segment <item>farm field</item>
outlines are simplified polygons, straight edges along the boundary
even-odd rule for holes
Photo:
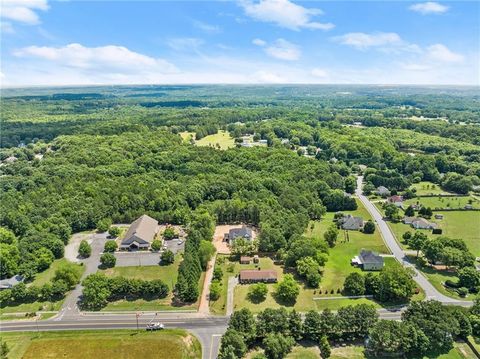
[[[423,206],[432,208],[433,210],[438,209],[463,209],[467,205],[472,205],[473,208],[476,209],[480,208],[480,201],[474,197],[470,196],[460,196],[458,197],[418,197],[410,199],[404,201],[404,208],[410,205],[419,204],[423,205]]]
[[[451,193],[449,192],[444,190],[437,184],[427,181],[422,181],[418,183],[414,183],[410,188],[412,189],[415,188],[416,190],[416,195],[421,196],[421,195],[440,194]]]
[[[208,146],[217,147],[219,144],[219,148],[223,150],[233,147],[234,147],[234,140],[230,135],[229,133],[225,131],[219,130],[217,134],[209,135],[201,139],[196,141],[195,144],[199,146]]]
[[[109,302],[101,311],[131,311],[180,310],[196,310],[198,306],[198,301],[191,304],[177,304],[173,302],[173,295],[172,291],[178,276],[178,268],[183,256],[177,255],[174,263],[168,266],[147,266],[125,267],[114,267],[103,271],[108,277],[122,276],[129,278],[141,279],[146,280],[161,279],[168,285],[170,292],[166,298],[147,301],[143,299],[131,300],[121,300],[113,302]],[[203,272],[199,282],[200,292],[203,288],[204,274]]]
[[[201,358],[201,345],[195,337],[183,330],[166,330],[159,332],[139,332],[128,330],[113,330],[109,331],[68,331],[35,333],[31,332],[9,333],[3,333],[2,337],[10,348],[9,359],[64,358],[75,359],[120,358],[127,359],[132,358],[155,358],[190,359]]]

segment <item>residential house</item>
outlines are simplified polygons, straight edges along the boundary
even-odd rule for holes
[[[437,224],[432,222],[430,222],[424,218],[420,217],[419,217],[412,221],[411,226],[416,229],[433,229],[437,228]]]
[[[364,222],[362,217],[355,217],[349,214],[340,219],[339,219],[338,223],[339,223],[341,228],[345,230],[359,230],[363,228],[364,224]]]
[[[391,193],[389,189],[383,186],[379,186],[374,193],[382,197],[386,197],[390,195],[390,193]]]
[[[253,234],[252,229],[244,225],[242,227],[238,228],[234,228],[229,231],[229,232],[224,234],[224,238],[223,241],[230,243],[231,243],[238,238],[242,238],[247,240],[251,240],[253,238]]]
[[[409,225],[411,225],[413,222],[414,221],[418,218],[416,217],[404,217],[403,219],[403,223]]]
[[[354,257],[351,262],[352,265],[355,265],[367,271],[380,270],[384,267],[384,258],[377,253],[369,250],[362,249],[359,255]]]
[[[398,195],[394,195],[388,198],[388,202],[389,204],[393,204],[398,207],[400,208],[403,207],[403,197]]]
[[[6,279],[0,280],[0,290],[9,289],[18,284],[22,282],[23,282],[24,278],[20,275],[16,275],[14,276]]]
[[[444,215],[442,214],[436,214],[434,215],[435,219],[439,219],[440,220],[444,218]]]
[[[250,283],[256,283],[260,282],[267,283],[273,283],[277,282],[277,272],[274,270],[241,270],[239,276],[239,282],[243,284]]]
[[[120,245],[120,249],[126,250],[147,249],[149,248],[156,235],[158,231],[158,222],[154,219],[147,215],[143,215],[140,217],[131,224],[125,236]]]

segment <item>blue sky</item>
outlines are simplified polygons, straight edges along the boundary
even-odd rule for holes
[[[460,84],[479,85],[480,21],[480,3],[476,1],[424,2],[396,1],[299,1],[277,0],[198,1],[89,1],[1,0],[1,86],[169,83],[353,83],[392,84]]]

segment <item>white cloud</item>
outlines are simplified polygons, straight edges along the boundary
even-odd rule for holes
[[[251,79],[253,83],[283,83],[287,81],[282,77],[272,72],[266,71],[257,71],[252,75]]]
[[[257,38],[253,40],[252,39],[252,44],[259,46],[264,46],[266,45],[266,41],[265,41],[261,39]]]
[[[9,34],[15,33],[15,31],[11,23],[10,22],[6,22],[2,21],[0,23],[0,32],[6,34],[8,33]]]
[[[463,62],[464,56],[460,54],[455,53],[448,49],[445,45],[441,44],[435,44],[427,47],[427,54],[428,58],[434,61],[449,63],[458,63]]]
[[[320,9],[310,8],[306,8],[296,4],[288,0],[260,0],[258,3],[251,0],[240,0],[238,5],[242,6],[246,15],[258,21],[273,23],[277,24],[279,26],[293,30],[299,30],[302,28],[328,30],[332,29],[334,25],[330,23],[323,23],[312,21],[312,18],[323,13]]]
[[[14,52],[14,55],[20,58],[38,58],[57,65],[69,68],[74,68],[92,72],[129,73],[150,71],[154,71],[164,73],[169,73],[177,71],[176,67],[172,64],[162,59],[155,58],[132,51],[122,46],[109,45],[98,47],[86,47],[80,44],[73,43],[62,47],[47,47],[31,46],[19,49]]]
[[[274,58],[282,60],[290,61],[294,61],[299,59],[301,55],[301,51],[298,46],[285,40],[280,38],[276,40],[276,41],[269,45],[264,45],[266,46],[264,49],[265,53]]]
[[[425,2],[423,3],[417,3],[410,6],[409,9],[416,12],[420,13],[424,15],[429,14],[441,14],[446,12],[450,8],[449,7],[436,2]]]
[[[395,45],[399,45],[403,43],[401,37],[396,33],[387,33],[381,32],[370,34],[358,32],[353,32],[340,36],[334,37],[333,40],[338,42],[344,45],[346,45],[362,50],[367,49],[373,47],[381,47]]]
[[[49,8],[48,4],[46,0],[1,0],[0,5],[1,10],[0,13],[1,17],[12,21],[16,21],[24,24],[33,25],[39,24],[40,20],[38,15],[35,11],[45,11]]]
[[[319,68],[315,68],[311,70],[311,75],[318,78],[324,78],[328,77],[328,72],[326,70]]]
[[[194,21],[193,24],[195,27],[207,33],[208,33],[212,34],[221,32],[221,30],[219,26],[209,24],[204,22],[198,21]]]
[[[177,51],[190,51],[195,50],[203,44],[205,42],[201,39],[197,38],[172,38],[167,41],[168,46]]]

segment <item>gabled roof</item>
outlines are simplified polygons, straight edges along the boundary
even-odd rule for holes
[[[401,202],[403,201],[403,197],[398,195],[394,195],[388,198],[389,201],[394,203],[395,202]]]
[[[350,215],[346,215],[341,221],[341,227],[344,229],[355,229],[353,230],[359,229],[362,227],[364,222],[362,217],[355,217]]]
[[[362,263],[363,264],[367,263],[376,264],[383,264],[384,262],[384,258],[378,255],[378,253],[368,250],[364,250],[362,249],[360,253],[359,258]]]
[[[129,228],[123,240],[122,241],[122,245],[130,245],[135,241],[140,244],[144,244],[152,242],[157,230],[158,222],[154,219],[147,215],[143,215],[133,222]]]
[[[274,270],[241,270],[240,273],[240,280],[269,280],[276,279],[277,277],[277,272]]]

